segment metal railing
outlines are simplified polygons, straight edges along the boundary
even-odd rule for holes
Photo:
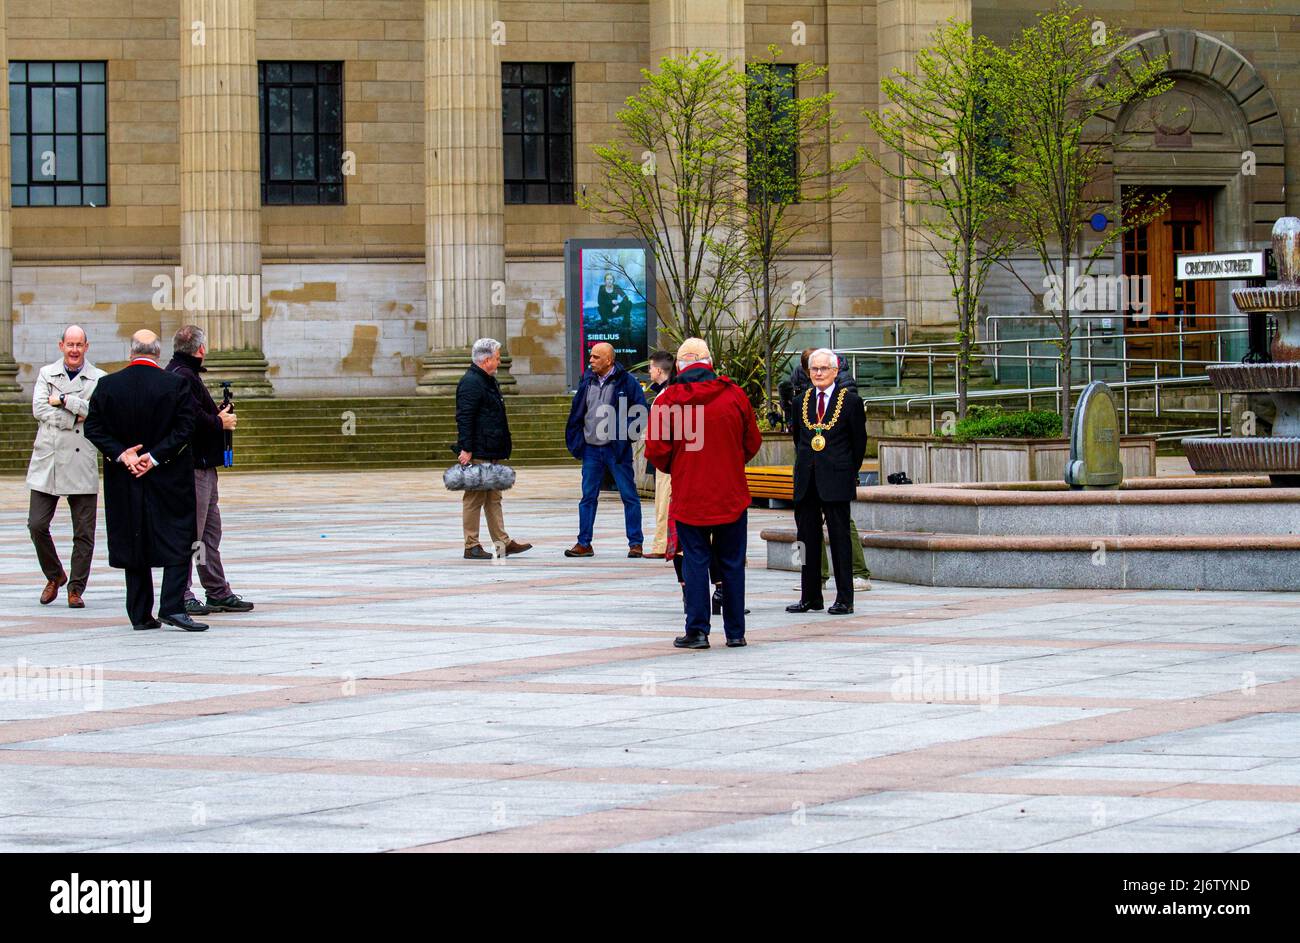
[[[1240,321],[1243,326],[1234,328],[1186,331],[1183,320],[1189,315],[1173,314],[1175,331],[1126,333],[1122,330],[1096,334],[1092,328],[1096,319],[1108,320],[1112,317],[1099,315],[1078,318],[1084,330],[1075,333],[1072,340],[1083,345],[1087,356],[1092,357],[1094,340],[1109,342],[1118,340],[1121,346],[1121,356],[1127,357],[1128,344],[1130,340],[1142,341],[1148,338],[1163,337],[1177,337],[1178,357],[1174,360],[1180,364],[1180,376],[1184,375],[1182,365],[1185,361],[1185,344],[1188,337],[1211,334],[1215,337],[1215,362],[1224,362],[1223,341],[1226,335],[1247,335],[1247,315],[1213,315],[1218,320]],[[988,340],[982,342],[992,346],[995,354],[1001,354],[1001,344],[1027,341],[1041,343],[1059,343],[1060,335],[1035,338],[1001,338],[1001,322],[1053,321],[1052,316],[1036,315],[990,315],[987,319]],[[993,379],[1000,382],[999,364],[995,362]],[[1112,318],[1123,320],[1118,314]]]
[[[837,325],[851,329],[855,327],[878,324],[891,326],[895,344],[890,347],[907,348],[909,341],[907,317],[854,315],[839,317],[798,317],[777,319],[795,328],[804,325],[829,324],[827,347],[840,353],[842,349],[838,344],[836,335]],[[903,364],[901,358],[895,358],[895,385],[901,385]],[[850,365],[856,377],[857,370],[856,359]],[[881,348],[863,348],[874,350]],[[854,348],[843,348],[849,350]]]
[[[1090,352],[1073,356],[1072,362],[1083,367],[1087,378],[1079,385],[1071,381],[1070,390],[1081,390],[1093,379],[1097,365],[1119,367],[1119,380],[1107,379],[1108,384],[1122,394],[1121,405],[1125,434],[1130,430],[1130,414],[1150,412],[1156,419],[1165,414],[1202,414],[1208,410],[1188,409],[1161,405],[1162,391],[1169,387],[1208,385],[1207,366],[1224,360],[1196,360],[1185,357],[1186,339],[1200,334],[1215,337],[1216,353],[1222,354],[1224,336],[1246,332],[1244,327],[1193,331],[1143,333],[1143,339],[1179,336],[1179,358],[1132,358],[1123,356],[1097,356]],[[981,346],[996,346],[994,351],[978,355],[996,367],[1004,360],[1025,364],[1025,387],[967,391],[967,400],[1015,398],[1024,395],[1028,408],[1033,409],[1034,397],[1050,396],[1060,412],[1063,386],[1058,354],[1033,354],[1029,345],[1060,341],[1057,337],[987,339],[974,342]],[[936,407],[942,403],[957,403],[954,376],[952,391],[935,390],[935,363],[952,363],[954,375],[959,345],[954,341],[908,347],[848,348],[836,351],[848,357],[855,373],[858,358],[894,361],[900,378],[904,360],[921,359],[926,361],[927,393],[901,393],[865,398],[865,402],[890,405],[907,409],[923,404],[930,405],[931,429],[937,424]],[[1146,388],[1152,392],[1150,409],[1132,405],[1129,394]],[[1049,366],[1053,376],[1052,383],[1034,384],[1034,365],[1040,363]],[[1220,434],[1223,426],[1223,395],[1218,393],[1216,425]],[[1023,344],[1023,353],[1003,354],[997,352],[1002,345]],[[1152,376],[1133,378],[1132,372],[1143,372],[1149,366]],[[1205,433],[1207,427],[1187,431]],[[1165,437],[1183,434],[1170,432]]]

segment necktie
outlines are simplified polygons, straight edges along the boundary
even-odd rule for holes
[[[818,402],[818,412],[817,419],[818,423],[822,422],[824,417],[826,404],[825,401],[825,391],[819,391]]]

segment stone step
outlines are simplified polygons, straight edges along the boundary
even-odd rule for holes
[[[894,532],[861,534],[866,561],[875,579],[921,585],[1015,588],[1187,590],[1290,592],[1300,590],[1300,535],[1235,534],[1160,536],[980,536],[964,534],[923,534]],[[760,534],[767,544],[767,568],[794,571],[793,551],[796,541],[794,528],[764,529]]]

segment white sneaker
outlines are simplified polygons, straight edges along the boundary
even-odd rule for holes
[[[870,581],[868,578],[861,578],[855,577],[853,580],[854,591],[869,591],[872,589]]]

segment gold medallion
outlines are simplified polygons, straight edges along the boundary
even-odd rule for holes
[[[819,433],[813,437],[811,441],[811,446],[814,451],[822,451],[825,447],[826,442],[822,434]]]

